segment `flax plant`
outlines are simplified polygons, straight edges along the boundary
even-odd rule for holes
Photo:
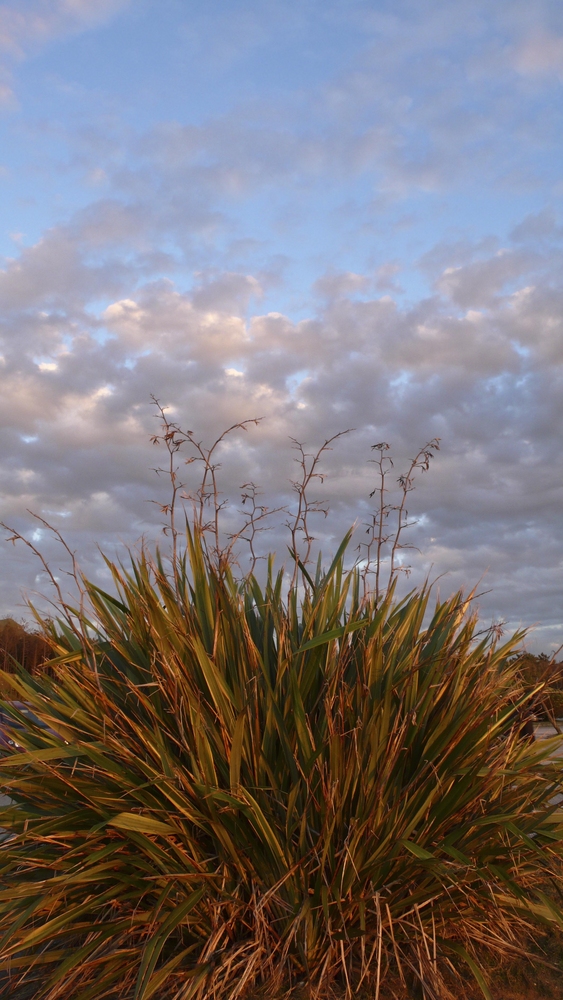
[[[428,587],[395,602],[393,587],[381,601],[364,595],[361,569],[344,572],[345,538],[328,569],[313,576],[302,566],[303,587],[284,592],[284,576],[271,568],[262,587],[253,575],[237,582],[228,563],[211,560],[199,528],[193,526],[171,572],[159,555],[133,554],[127,566],[108,561],[117,597],[83,579],[83,607],[62,607],[59,622],[43,623],[53,654],[50,677],[9,676],[17,694],[50,729],[40,728],[5,702],[3,709],[23,725],[14,747],[0,761],[2,779],[12,804],[1,808],[0,824],[7,832],[0,848],[0,967],[12,986],[33,978],[37,999],[226,1000],[260,991],[276,996],[302,983],[309,995],[382,996],[388,975],[431,998],[449,997],[452,978],[470,970],[488,996],[482,965],[484,954],[520,955],[531,933],[563,922],[548,886],[559,885],[563,822],[554,801],[563,789],[553,740],[539,745],[522,739],[519,719],[528,699],[511,656],[522,636],[501,644],[492,632],[481,633],[462,593],[433,605]]]

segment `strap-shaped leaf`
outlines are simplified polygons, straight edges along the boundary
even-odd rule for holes
[[[334,628],[309,640],[297,649],[296,654],[315,648],[336,639],[339,639],[362,628],[364,628],[370,624],[369,618],[359,621],[348,623],[345,625]]]
[[[169,824],[163,822],[152,817],[128,812],[122,812],[107,822],[107,826],[112,826],[118,829],[144,834],[165,835],[170,835],[177,832],[175,828]]]

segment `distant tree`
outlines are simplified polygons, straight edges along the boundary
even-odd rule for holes
[[[514,659],[518,664],[520,672],[526,686],[530,690],[538,688],[538,693],[534,703],[534,711],[537,718],[552,720],[563,717],[563,661],[558,661],[544,653],[536,654],[526,652],[517,655]]]
[[[37,632],[33,631],[11,618],[0,619],[0,669],[12,673],[16,668],[16,664],[20,664],[30,673],[36,672],[45,662],[49,655],[49,648],[45,638]]]

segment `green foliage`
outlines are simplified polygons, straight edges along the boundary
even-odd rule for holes
[[[313,993],[337,984],[351,996],[364,984],[377,994],[388,969],[405,980],[422,980],[429,998],[447,995],[442,972],[465,962],[487,991],[480,969],[484,950],[515,955],[531,925],[561,925],[563,916],[544,891],[550,879],[559,879],[563,824],[552,798],[562,790],[560,764],[549,759],[557,741],[537,745],[521,740],[515,720],[527,697],[511,655],[521,636],[499,646],[491,634],[475,638],[476,623],[460,593],[430,609],[428,589],[393,604],[392,590],[381,603],[361,597],[361,573],[342,569],[347,537],[327,572],[283,598],[283,577],[271,572],[263,590],[253,576],[237,584],[227,565],[213,566],[197,534],[188,536],[188,558],[179,558],[173,573],[143,552],[126,570],[108,562],[119,596],[114,597],[84,580],[86,611],[49,627],[53,677],[18,676],[18,694],[57,735],[21,718],[20,747],[0,760],[0,769],[14,804],[1,809],[0,825],[13,834],[0,849],[0,971],[40,972],[40,997],[187,1000],[192,997],[234,997],[262,983],[274,991],[305,980]]]

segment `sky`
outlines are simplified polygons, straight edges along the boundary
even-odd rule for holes
[[[141,537],[163,544],[158,503],[168,500],[167,478],[154,472],[166,456],[149,438],[159,430],[153,395],[175,421],[205,443],[239,420],[261,418],[259,425],[232,435],[218,452],[227,531],[235,522],[243,483],[256,482],[264,505],[294,508],[295,438],[313,453],[329,436],[352,427],[325,455],[313,495],[331,509],[314,520],[316,543],[329,557],[349,525],[357,523],[350,556],[364,537],[376,476],[371,445],[388,441],[397,476],[425,442],[440,437],[440,450],[408,499],[412,517],[409,587],[437,577],[440,594],[477,587],[482,620],[532,628],[526,646],[551,653],[563,642],[563,5],[555,0],[179,0],[5,0],[0,6],[0,518],[37,546],[65,586],[65,552],[33,513],[60,530],[88,576],[103,587],[109,582],[102,552],[120,556]],[[0,614],[24,617],[26,596],[50,593],[43,566],[24,546],[1,542]],[[260,541],[287,560],[287,539],[274,518]],[[181,468],[189,493],[196,465]]]

